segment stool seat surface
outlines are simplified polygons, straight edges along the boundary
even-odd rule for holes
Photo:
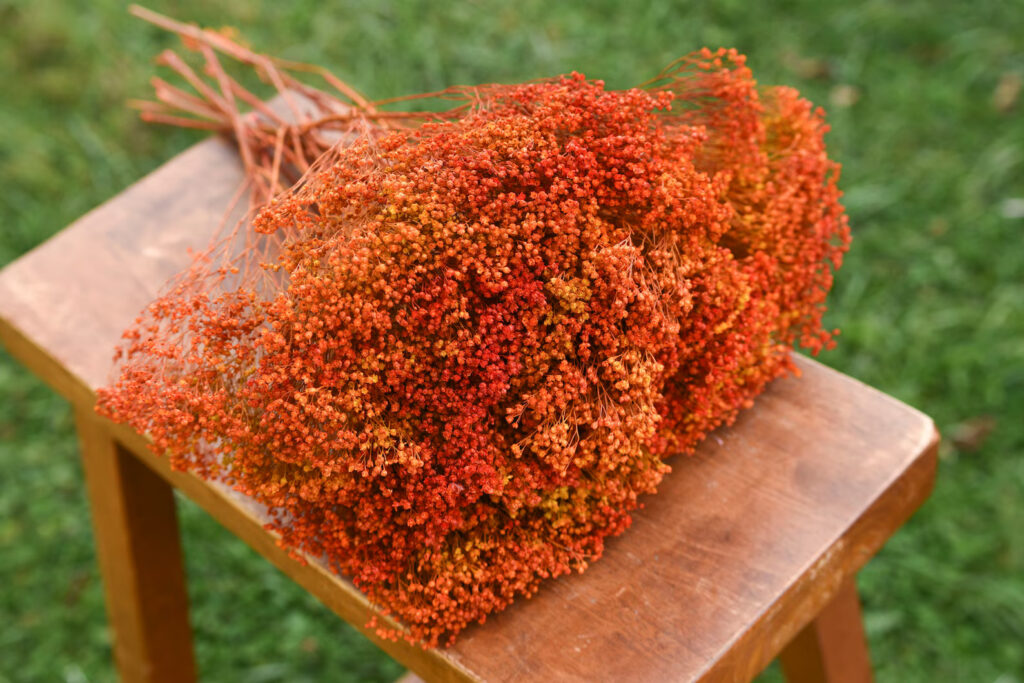
[[[406,643],[382,642],[364,628],[373,608],[351,584],[312,560],[307,566],[290,558],[262,526],[266,512],[223,485],[174,471],[145,449],[145,441],[122,426],[109,427],[122,443],[292,577],[422,677],[444,680],[638,680],[745,679],[757,674],[887,540],[929,494],[934,477],[937,436],[930,418],[890,397],[805,357],[795,356],[801,375],[776,380],[731,427],[720,429],[703,442],[695,455],[670,458],[671,472],[622,536],[609,540],[604,557],[583,573],[546,582],[538,594],[464,631],[453,647],[427,651]],[[91,407],[96,389],[111,380],[111,354],[123,331],[169,279],[190,262],[189,248],[204,249],[241,180],[241,169],[231,145],[212,138],[193,147],[0,272],[0,337],[11,352],[78,407]]]

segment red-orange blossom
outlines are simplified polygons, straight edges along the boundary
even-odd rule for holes
[[[758,89],[741,55],[725,51],[696,53],[667,77],[647,88],[612,92],[578,74],[530,84],[481,87],[478,104],[457,117],[392,132],[381,129],[337,150],[300,185],[267,204],[253,221],[255,231],[281,237],[280,255],[263,265],[264,284],[201,290],[172,288],[129,335],[120,381],[101,393],[100,411],[151,435],[155,449],[183,469],[223,479],[273,509],[273,525],[287,547],[323,558],[428,645],[446,642],[467,625],[537,590],[543,579],[581,570],[601,555],[605,538],[625,530],[642,494],[653,493],[667,470],[664,457],[689,450],[709,431],[732,420],[771,380],[790,368],[789,348],[798,343],[815,352],[830,341],[821,324],[823,302],[850,236],[836,186],[838,166],[825,155],[823,116],[789,88]]]

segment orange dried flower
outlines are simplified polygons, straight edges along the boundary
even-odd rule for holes
[[[821,325],[823,302],[850,236],[836,186],[839,167],[825,155],[823,116],[789,88],[758,89],[740,54],[705,50],[680,61],[642,89],[610,91],[578,74],[522,85],[495,85],[459,90],[468,105],[443,114],[387,119],[372,105],[355,103],[358,116],[321,114],[316,125],[343,121],[345,134],[294,188],[267,201],[243,235],[202,258],[128,332],[120,380],[101,394],[99,411],[147,433],[174,466],[225,480],[272,509],[274,528],[288,548],[323,558],[408,627],[406,636],[430,645],[449,641],[465,626],[536,590],[544,579],[583,569],[601,555],[605,538],[625,530],[642,494],[652,494],[668,469],[664,457],[691,449],[711,430],[734,419],[770,381],[791,367],[788,352],[795,343],[816,351],[831,342]],[[281,172],[282,142],[295,128],[250,118],[241,135],[264,141],[250,153],[270,195]]]

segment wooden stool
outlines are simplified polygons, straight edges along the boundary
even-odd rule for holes
[[[673,470],[625,534],[608,542],[605,556],[585,573],[547,582],[536,595],[465,631],[453,648],[426,651],[406,643],[383,642],[364,627],[375,610],[353,586],[314,561],[305,565],[291,559],[264,527],[260,508],[223,486],[175,471],[147,450],[144,437],[94,415],[94,390],[109,380],[112,350],[126,327],[170,277],[188,263],[187,247],[203,248],[242,176],[234,150],[213,138],[189,150],[0,272],[0,336],[13,354],[71,402],[76,415],[118,668],[126,681],[185,681],[195,678],[185,585],[172,487],[176,487],[413,672],[429,681],[609,681],[750,680],[780,653],[786,675],[793,681],[864,681],[871,677],[855,584],[856,573],[927,497],[934,479],[938,436],[930,419],[894,399],[805,358],[797,357],[802,376],[777,380],[733,426],[710,435],[695,456],[671,459]]]

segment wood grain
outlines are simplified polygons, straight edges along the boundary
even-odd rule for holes
[[[839,594],[850,579],[927,497],[934,477],[937,436],[931,421],[916,410],[808,359],[796,357],[803,376],[777,380],[733,426],[711,435],[694,456],[671,459],[673,470],[624,535],[609,542],[605,557],[583,574],[547,583],[537,595],[467,630],[453,648],[426,652],[409,644],[372,640],[426,680],[559,680],[564,681],[749,680]],[[12,353],[80,408],[91,407],[94,390],[109,379],[111,352],[120,334],[169,277],[188,262],[187,247],[203,247],[241,177],[235,155],[227,144],[212,139],[196,146],[0,272],[0,337]],[[221,485],[176,472],[146,450],[144,439],[121,426],[108,426],[112,434],[143,461],[342,616],[362,629],[373,608],[350,583],[312,562],[305,565],[290,558],[263,527],[264,511]]]

